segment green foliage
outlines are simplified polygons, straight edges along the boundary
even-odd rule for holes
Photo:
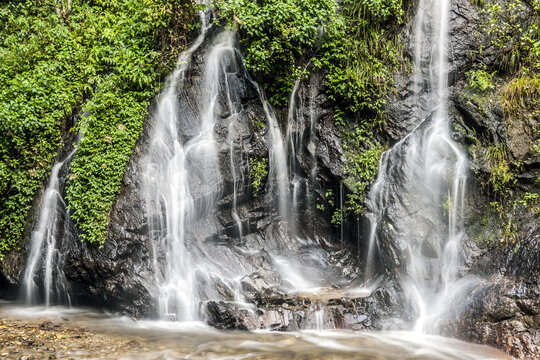
[[[36,193],[48,175],[49,169],[60,143],[63,120],[73,113],[86,89],[78,81],[83,74],[82,67],[72,68],[64,66],[64,62],[78,56],[69,50],[77,44],[66,39],[69,35],[68,29],[60,24],[53,9],[47,7],[45,14],[40,15],[31,2],[9,2],[0,5],[0,93],[0,241],[0,255],[17,245],[23,233],[26,218]]]
[[[520,245],[522,226],[520,223],[526,212],[531,211],[534,217],[540,215],[539,197],[535,194],[525,193],[521,197],[505,203],[494,201],[482,209],[478,209],[477,215],[473,216],[466,229],[469,237],[474,239],[481,246],[488,249],[493,249],[497,248],[509,251],[515,251]]]
[[[502,106],[504,113],[507,117],[514,116],[522,116],[525,111],[536,111],[537,116],[540,108],[540,74],[528,73],[530,74],[523,74],[513,78],[503,86],[501,90],[502,98]]]
[[[191,0],[143,0],[142,3],[148,7],[148,17],[146,21],[152,24],[152,34],[155,39],[159,39],[160,43],[161,66],[169,69],[175,64],[171,60],[176,59],[187,44],[187,34],[199,26],[199,22],[193,20],[196,10],[202,10],[206,5],[197,5]]]
[[[443,203],[443,208],[444,214],[445,216],[449,216],[451,212],[452,206],[452,201],[450,197],[448,195]]]
[[[335,123],[343,128],[343,147],[345,151],[345,170],[348,178],[344,181],[348,191],[344,211],[358,215],[364,211],[364,201],[369,186],[376,176],[383,147],[374,139],[373,131],[383,117],[383,107],[386,102],[386,98],[393,84],[393,74],[404,61],[401,56],[401,50],[395,30],[402,22],[404,14],[402,0],[346,0],[340,3],[340,8],[336,15],[326,26],[320,47],[320,55],[312,59],[316,67],[328,70],[325,77],[328,97],[337,103],[335,114]],[[361,113],[364,118],[358,123],[347,123],[344,110],[354,113]],[[333,212],[332,223],[339,224],[342,220],[342,209]]]
[[[360,214],[365,210],[363,203],[369,186],[375,178],[377,173],[379,164],[383,149],[381,145],[373,140],[372,129],[367,125],[357,126],[351,131],[345,133],[344,146],[346,160],[345,167],[348,177],[345,183],[351,191],[347,196],[347,210],[355,214]]]
[[[329,205],[329,206],[334,207],[335,205],[335,198],[334,193],[332,189],[327,189],[325,193],[324,197],[326,201]]]
[[[331,218],[331,224],[337,226],[341,224],[343,220],[342,215],[342,209],[338,208],[335,208]]]
[[[509,190],[509,186],[515,183],[514,175],[510,168],[508,160],[506,147],[505,143],[498,146],[490,146],[485,153],[486,163],[490,171],[490,175],[489,182],[497,193],[504,196]]]
[[[264,123],[264,118],[257,118],[255,121],[255,126],[257,130],[258,131],[259,131],[263,130],[266,126],[265,121]]]
[[[482,0],[472,0],[473,3],[480,7],[483,7],[484,5],[484,1]]]
[[[467,75],[469,85],[469,89],[473,91],[478,93],[482,93],[487,91],[493,89],[494,87],[493,81],[494,73],[490,73],[483,69],[478,69],[469,71]]]
[[[466,227],[466,231],[469,238],[474,239],[477,244],[482,247],[488,249],[494,249],[503,246],[505,241],[504,230],[508,228],[507,223],[508,225],[507,219],[503,219],[501,211],[503,211],[502,206],[499,202],[495,202],[478,210],[468,222]]]
[[[340,3],[340,9],[327,25],[320,47],[320,56],[313,60],[315,65],[320,68],[327,68],[328,72],[325,79],[328,86],[328,93],[329,97],[354,112],[366,110],[375,113],[381,112],[384,101],[390,87],[393,83],[393,74],[399,64],[401,51],[396,34],[392,30],[402,22],[403,17],[402,0],[345,0]]]
[[[499,73],[506,75],[510,78],[501,90],[503,111],[506,117],[523,116],[525,112],[536,111],[537,116],[540,102],[540,0],[512,0],[507,2],[502,2],[489,1],[483,10],[485,17],[485,30],[491,40],[489,45],[498,48],[499,57],[497,62]],[[485,75],[480,73],[478,77],[472,79],[476,88],[480,88],[489,82]],[[523,22],[523,14],[528,12],[532,14],[527,20]]]
[[[316,68],[324,70],[327,94],[335,103],[335,123],[345,128],[346,173],[348,177],[346,184],[349,190],[346,203],[347,211],[358,214],[363,211],[363,201],[369,185],[376,175],[383,146],[373,140],[373,128],[383,117],[383,107],[393,82],[393,75],[403,60],[396,28],[402,24],[404,13],[402,0],[343,0],[337,9],[334,1],[322,0],[277,0],[259,1],[237,0],[215,0],[220,19],[239,28],[246,55],[245,61],[247,68],[262,80],[271,95],[271,102],[277,105],[283,105],[294,84],[303,74],[298,65],[309,60]],[[367,119],[357,124],[349,124],[343,119],[346,112],[367,114]],[[332,221],[337,224],[341,221],[341,213],[333,212]],[[326,203],[318,203],[317,208],[323,212],[328,204],[326,198]],[[316,35],[319,27],[321,31],[321,36]]]
[[[504,203],[505,199],[511,188],[517,181],[515,178],[516,169],[513,169],[508,159],[506,143],[501,143],[497,145],[492,144],[486,147],[471,146],[470,151],[475,163],[483,165],[484,168],[487,173],[487,179],[486,183],[492,188],[496,196],[498,196],[500,204]],[[482,175],[478,171],[477,174]]]
[[[511,73],[526,69],[536,71],[540,71],[540,0],[525,1],[521,0],[511,0],[506,2],[497,2],[491,1],[485,5],[483,11],[486,15],[486,20],[485,27],[488,33],[491,37],[491,43],[502,50],[499,61],[500,69]],[[532,4],[533,14],[529,21],[525,23],[519,20],[522,13],[528,9]]]
[[[22,236],[28,213],[40,188],[47,178],[50,168],[61,145],[61,135],[67,129],[66,121],[84,107],[89,116],[85,121],[86,133],[73,160],[72,175],[67,187],[69,207],[73,210],[75,223],[82,231],[81,236],[88,241],[102,243],[108,221],[108,214],[118,191],[129,156],[138,137],[145,115],[144,109],[158,88],[160,78],[174,62],[174,50],[186,43],[182,33],[173,34],[164,30],[177,25],[182,27],[193,14],[190,0],[146,0],[74,1],[69,19],[59,19],[52,2],[28,1],[1,3],[0,8],[0,135],[0,255],[17,245]],[[169,4],[171,8],[162,8],[163,4]]]
[[[268,163],[266,158],[259,159],[250,159],[251,168],[250,171],[251,184],[254,198],[258,195],[260,190],[261,189],[268,174]]]
[[[232,25],[234,20],[240,29],[241,41],[245,48],[245,65],[257,78],[261,79],[270,95],[270,101],[276,105],[284,105],[296,79],[301,76],[302,71],[298,66],[300,59],[310,52],[317,38],[317,29],[333,16],[335,9],[335,0],[269,0],[263,1],[241,0],[216,0],[215,4],[219,11],[219,18]]]
[[[71,164],[71,174],[68,181],[66,198],[72,213],[72,218],[81,230],[80,237],[90,242],[102,243],[106,236],[107,225],[109,221],[108,214],[120,189],[126,165],[141,131],[147,108],[152,92],[136,91],[121,88],[122,82],[118,75],[111,75],[98,82],[93,98],[85,105],[84,109],[89,115],[84,120],[83,126],[83,134],[75,157]]]
[[[470,89],[478,93],[493,89],[491,93],[496,95],[501,105],[509,130],[516,122],[527,124],[535,132],[536,119],[540,114],[540,0],[511,0],[503,2],[491,0],[485,0],[483,5],[484,27],[489,42],[486,46],[494,50],[498,57],[492,70],[483,67],[468,74]],[[507,145],[503,143],[494,143],[476,140],[478,144],[470,148],[479,177],[495,196],[488,209],[482,210],[486,217],[482,224],[483,230],[477,234],[480,243],[488,247],[502,247],[509,249],[518,247],[522,229],[521,218],[539,215],[538,199],[539,195],[533,192],[521,193],[516,184],[523,165],[519,162],[512,162],[507,153]],[[493,84],[493,69],[505,83]],[[489,104],[493,103],[493,95],[489,95],[482,100]],[[479,109],[484,112],[483,105],[479,102]]]
[[[525,192],[527,193],[523,193],[520,202],[524,207],[532,211],[534,215],[540,215],[540,194],[536,193],[535,193]]]
[[[317,198],[318,201],[316,205],[317,209],[321,211],[325,211],[327,209],[326,204],[328,207],[329,213],[331,212],[331,216],[330,223],[336,226],[341,224],[342,220],[342,209],[336,205],[336,201],[335,196],[333,189],[327,189],[324,194],[323,199]]]

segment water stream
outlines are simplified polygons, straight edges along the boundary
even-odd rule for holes
[[[159,291],[159,310],[162,317],[180,320],[195,320],[200,318],[198,307],[200,297],[198,284],[204,282],[201,277],[211,277],[215,272],[208,262],[197,261],[198,256],[204,256],[204,249],[198,246],[189,232],[194,230],[191,226],[195,220],[213,212],[221,192],[219,185],[221,183],[214,132],[219,88],[219,78],[223,70],[223,58],[235,58],[234,33],[224,31],[215,41],[208,53],[200,89],[201,97],[200,106],[194,118],[181,118],[192,115],[179,112],[178,91],[184,86],[185,74],[189,66],[192,54],[204,41],[207,28],[205,14],[201,14],[201,33],[192,46],[179,57],[177,69],[168,80],[162,93],[158,99],[157,109],[153,116],[153,132],[145,176],[150,232],[154,239],[154,263]],[[188,123],[194,123],[190,139],[184,135],[180,127]],[[194,192],[201,188],[205,189],[204,196],[195,196]]]
[[[402,286],[416,309],[417,320],[414,329],[421,331],[437,331],[437,326],[460,292],[466,288],[468,281],[457,281],[460,263],[460,242],[464,235],[462,218],[467,166],[466,157],[451,138],[447,111],[448,65],[448,0],[436,1],[420,0],[415,22],[415,70],[414,74],[418,124],[415,129],[382,155],[377,179],[370,192],[369,201],[371,228],[369,235],[369,246],[366,273],[371,276],[376,273],[374,259],[382,241],[393,243],[398,257],[402,259],[404,274],[401,278]]]
[[[57,329],[60,338],[69,337],[72,341],[66,346],[57,348],[55,352],[58,358],[143,359],[212,359],[216,360],[237,359],[375,359],[398,360],[412,359],[425,360],[481,360],[510,359],[507,355],[489,347],[471,344],[443,337],[407,332],[377,332],[321,331],[282,332],[260,331],[251,332],[239,331],[219,331],[201,323],[185,322],[134,321],[129,318],[119,318],[82,309],[48,308],[19,308],[0,303],[0,316],[17,327],[26,326],[36,329]],[[35,343],[29,354],[39,358],[48,352],[46,343],[41,348]]]

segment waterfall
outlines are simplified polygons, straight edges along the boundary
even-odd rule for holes
[[[228,180],[222,174],[219,167],[229,165],[232,185],[231,214],[235,234],[228,234],[233,238],[242,240],[244,233],[238,207],[238,198],[243,195],[245,169],[241,165],[243,157],[239,143],[241,106],[238,96],[238,83],[230,84],[231,78],[237,78],[243,74],[240,62],[241,56],[235,42],[235,32],[225,30],[214,36],[203,54],[205,61],[198,87],[186,83],[186,73],[191,63],[191,56],[205,40],[206,28],[203,15],[203,25],[201,33],[192,46],[180,56],[177,68],[167,81],[152,116],[152,131],[144,176],[150,237],[153,245],[153,264],[158,293],[156,297],[161,318],[181,321],[202,320],[200,305],[207,300],[223,300],[243,302],[239,279],[253,271],[247,264],[241,266],[241,253],[233,247],[218,246],[220,242],[227,242],[229,238],[220,232],[217,217],[217,204],[222,198]],[[277,164],[275,175],[279,180],[280,194],[284,194],[286,185],[281,182],[282,174]],[[280,131],[274,117],[268,123],[275,131],[270,132],[276,139]],[[227,131],[226,139],[218,139],[215,134],[218,127]],[[270,154],[275,163],[279,163],[280,153],[279,149]],[[189,94],[196,95],[196,104],[189,103]],[[286,211],[285,202],[280,202],[282,211]],[[266,114],[272,114],[271,108],[265,108]],[[227,152],[228,158],[222,157]]]
[[[66,289],[67,285],[62,267],[62,261],[63,252],[58,250],[57,238],[60,232],[59,226],[62,219],[62,215],[66,213],[66,206],[62,197],[62,184],[60,176],[63,165],[72,157],[76,150],[73,150],[70,154],[53,166],[48,184],[44,193],[42,202],[40,206],[37,224],[30,238],[30,248],[22,282],[24,292],[23,296],[27,304],[34,304],[40,301],[39,293],[42,288],[44,304],[48,306],[65,298],[70,299]]]
[[[417,107],[418,126],[382,155],[378,176],[369,194],[368,203],[370,224],[368,257],[366,272],[367,276],[373,276],[376,272],[374,259],[381,246],[387,246],[387,252],[395,252],[398,264],[404,270],[400,276],[401,284],[416,310],[417,320],[414,328],[419,331],[437,331],[438,323],[453,306],[452,302],[467,282],[458,281],[461,260],[460,245],[463,235],[463,206],[465,190],[467,163],[466,157],[450,137],[449,120],[447,111],[448,63],[448,22],[449,0],[434,1],[420,0],[415,20],[415,56],[414,89]],[[384,259],[390,263],[396,259]]]
[[[236,43],[236,34],[229,30],[209,31],[202,15],[202,32],[195,41],[179,58],[177,67],[167,80],[150,115],[150,134],[143,165],[143,190],[145,198],[154,289],[152,291],[161,319],[184,321],[203,320],[216,302],[231,303],[245,311],[249,300],[254,307],[252,296],[245,288],[255,281],[258,291],[280,291],[292,293],[340,283],[349,276],[326,250],[324,240],[302,236],[311,230],[296,226],[303,195],[309,193],[307,175],[295,155],[304,150],[304,134],[308,129],[312,167],[316,167],[314,134],[315,120],[313,116],[306,127],[297,119],[303,115],[297,111],[296,104],[303,108],[302,97],[298,95],[300,81],[296,82],[290,97],[288,132],[284,136],[276,115],[263,90],[245,71],[242,55]],[[246,182],[251,156],[258,158],[268,150],[269,166],[264,197],[251,197]],[[254,121],[260,121],[263,116],[267,125],[265,131],[254,131]],[[259,219],[275,214],[277,221],[265,223]]]
[[[219,181],[221,176],[218,169],[214,137],[215,108],[219,83],[220,60],[231,47],[232,35],[226,33],[214,47],[208,57],[201,89],[202,98],[198,119],[182,119],[179,110],[178,97],[193,53],[202,44],[207,28],[205,14],[201,14],[201,33],[195,41],[179,58],[177,68],[167,81],[163,92],[159,95],[156,110],[153,115],[153,130],[145,175],[146,183],[147,204],[150,232],[154,246],[154,265],[159,292],[158,299],[160,315],[164,318],[171,318],[181,320],[198,320],[197,266],[188,242],[190,226],[195,219],[212,211],[219,196],[219,189],[213,188]],[[185,122],[197,120],[193,135],[187,142],[181,135],[181,127]],[[206,191],[202,200],[196,203],[192,191],[195,183]]]

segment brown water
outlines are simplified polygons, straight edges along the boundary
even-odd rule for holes
[[[32,358],[109,359],[460,359],[509,359],[510,357],[494,349],[442,337],[409,332],[305,331],[284,333],[265,331],[250,332],[234,331],[225,332],[210,328],[199,322],[180,322],[137,321],[82,309],[50,308],[23,308],[4,303],[0,309],[0,357],[18,359],[25,356]]]

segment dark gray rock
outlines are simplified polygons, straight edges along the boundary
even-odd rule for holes
[[[471,296],[470,309],[464,313],[461,319],[448,334],[455,334],[458,338],[497,347],[509,353],[517,358],[538,358],[540,354],[540,332],[539,328],[540,318],[538,311],[540,292],[540,286],[538,280],[518,282],[507,279],[503,279],[494,284],[483,285],[476,289]]]

